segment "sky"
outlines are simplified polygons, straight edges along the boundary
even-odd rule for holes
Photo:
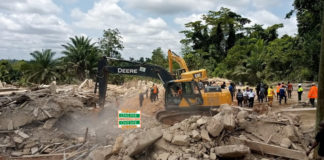
[[[297,34],[297,24],[295,15],[289,19],[285,19],[285,15],[293,8],[292,4],[294,0],[188,0],[0,0],[0,59],[23,59],[27,60],[31,59],[30,53],[36,50],[51,49],[56,52],[57,57],[62,56],[62,44],[69,42],[69,37],[80,36],[88,36],[95,43],[103,34],[103,30],[109,28],[113,29],[118,28],[121,34],[124,48],[121,52],[123,57],[127,59],[130,57],[137,59],[140,57],[150,57],[154,49],[160,46],[165,53],[170,49],[177,53],[180,52],[181,45],[179,41],[185,36],[179,32],[185,29],[184,24],[193,21],[199,20],[202,14],[206,14],[210,10],[218,11],[222,6],[228,8],[244,17],[248,18],[252,21],[249,25],[256,24],[262,24],[266,27],[275,24],[281,23],[285,26],[278,31],[280,36],[285,34],[292,35]]]

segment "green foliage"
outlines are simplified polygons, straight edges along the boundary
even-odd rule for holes
[[[68,43],[64,45],[62,45],[65,50],[62,52],[65,56],[61,59],[63,66],[62,64],[62,69],[65,74],[66,75],[64,79],[68,81],[72,80],[68,78],[73,75],[79,79],[79,80],[83,80],[86,78],[94,78],[96,73],[97,68],[97,64],[101,55],[98,48],[96,47],[94,43],[91,43],[91,39],[87,38],[83,36],[79,37],[75,36],[74,38],[70,38],[71,43]]]
[[[149,63],[160,66],[164,68],[167,68],[168,67],[168,63],[167,59],[162,50],[160,47],[157,48],[152,51],[152,54],[151,59]]]
[[[108,57],[121,58],[121,54],[120,54],[119,50],[123,50],[124,46],[123,45],[122,38],[118,29],[106,29],[108,30],[104,30],[103,37],[99,39],[99,47],[103,54],[107,56]]]
[[[52,52],[49,48],[45,50],[39,51],[35,51],[29,54],[32,56],[32,60],[28,63],[22,65],[22,70],[24,74],[26,77],[26,81],[28,82],[42,84],[47,84],[54,80],[55,80],[60,77],[57,66],[58,62],[54,58],[55,52]]]

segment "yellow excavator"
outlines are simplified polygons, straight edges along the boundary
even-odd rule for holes
[[[168,55],[169,71],[172,74],[177,78],[175,79],[188,79],[192,80],[193,79],[198,82],[200,81],[204,81],[208,80],[206,69],[202,69],[198,70],[190,71],[189,70],[186,63],[184,59],[169,49],[168,51]],[[173,71],[173,61],[174,61],[179,64],[180,68],[179,70]]]
[[[206,86],[206,87],[199,85],[201,80],[207,80],[207,74],[205,69],[189,71],[185,61],[180,57],[170,51],[171,56],[168,56],[170,65],[170,60],[176,61],[184,71],[179,72],[178,77],[176,79],[172,73],[172,63],[169,67],[169,72],[162,67],[155,65],[110,58],[103,57],[98,64],[98,72],[95,93],[98,85],[99,90],[99,105],[104,106],[106,95],[108,75],[111,74],[124,74],[129,75],[144,76],[159,79],[161,80],[165,89],[165,95],[164,100],[165,110],[160,111],[156,114],[156,118],[160,121],[164,123],[180,121],[189,116],[194,115],[210,114],[210,108],[218,107],[222,104],[231,104],[231,96],[229,91],[216,86]],[[117,66],[112,66],[108,64],[108,61],[117,61],[122,62]]]

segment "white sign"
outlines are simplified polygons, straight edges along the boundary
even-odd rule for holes
[[[139,71],[144,72],[146,71],[146,68],[145,67],[141,67],[140,66]]]

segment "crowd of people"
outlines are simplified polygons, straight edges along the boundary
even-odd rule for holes
[[[240,88],[236,94],[236,98],[239,106],[243,107],[244,106],[253,107],[255,98],[256,96],[259,103],[267,102],[271,108],[275,94],[280,105],[281,104],[283,103],[287,104],[287,99],[291,99],[292,97],[293,89],[293,85],[289,82],[286,84],[283,82],[278,84],[276,87],[276,91],[275,92],[273,86],[269,86],[265,84],[261,83],[259,83],[256,87],[256,92],[254,92],[252,88],[247,87],[242,90]],[[318,90],[315,84],[316,83],[313,83],[309,91],[308,96],[310,103],[314,108],[315,106],[315,99],[317,98],[318,94]],[[298,84],[297,95],[298,93],[298,100],[300,103],[302,99],[303,89],[301,84]],[[234,86],[231,82],[228,88],[230,92],[232,97],[232,101],[235,94],[235,84]]]
[[[150,91],[150,95],[149,97],[151,102],[154,102],[158,100],[159,90],[157,86],[158,85],[153,84],[152,87],[149,88],[145,90],[145,93],[140,91],[139,96],[139,102],[140,107],[142,107],[144,99],[144,93],[146,96],[147,99],[148,97],[148,95]]]

